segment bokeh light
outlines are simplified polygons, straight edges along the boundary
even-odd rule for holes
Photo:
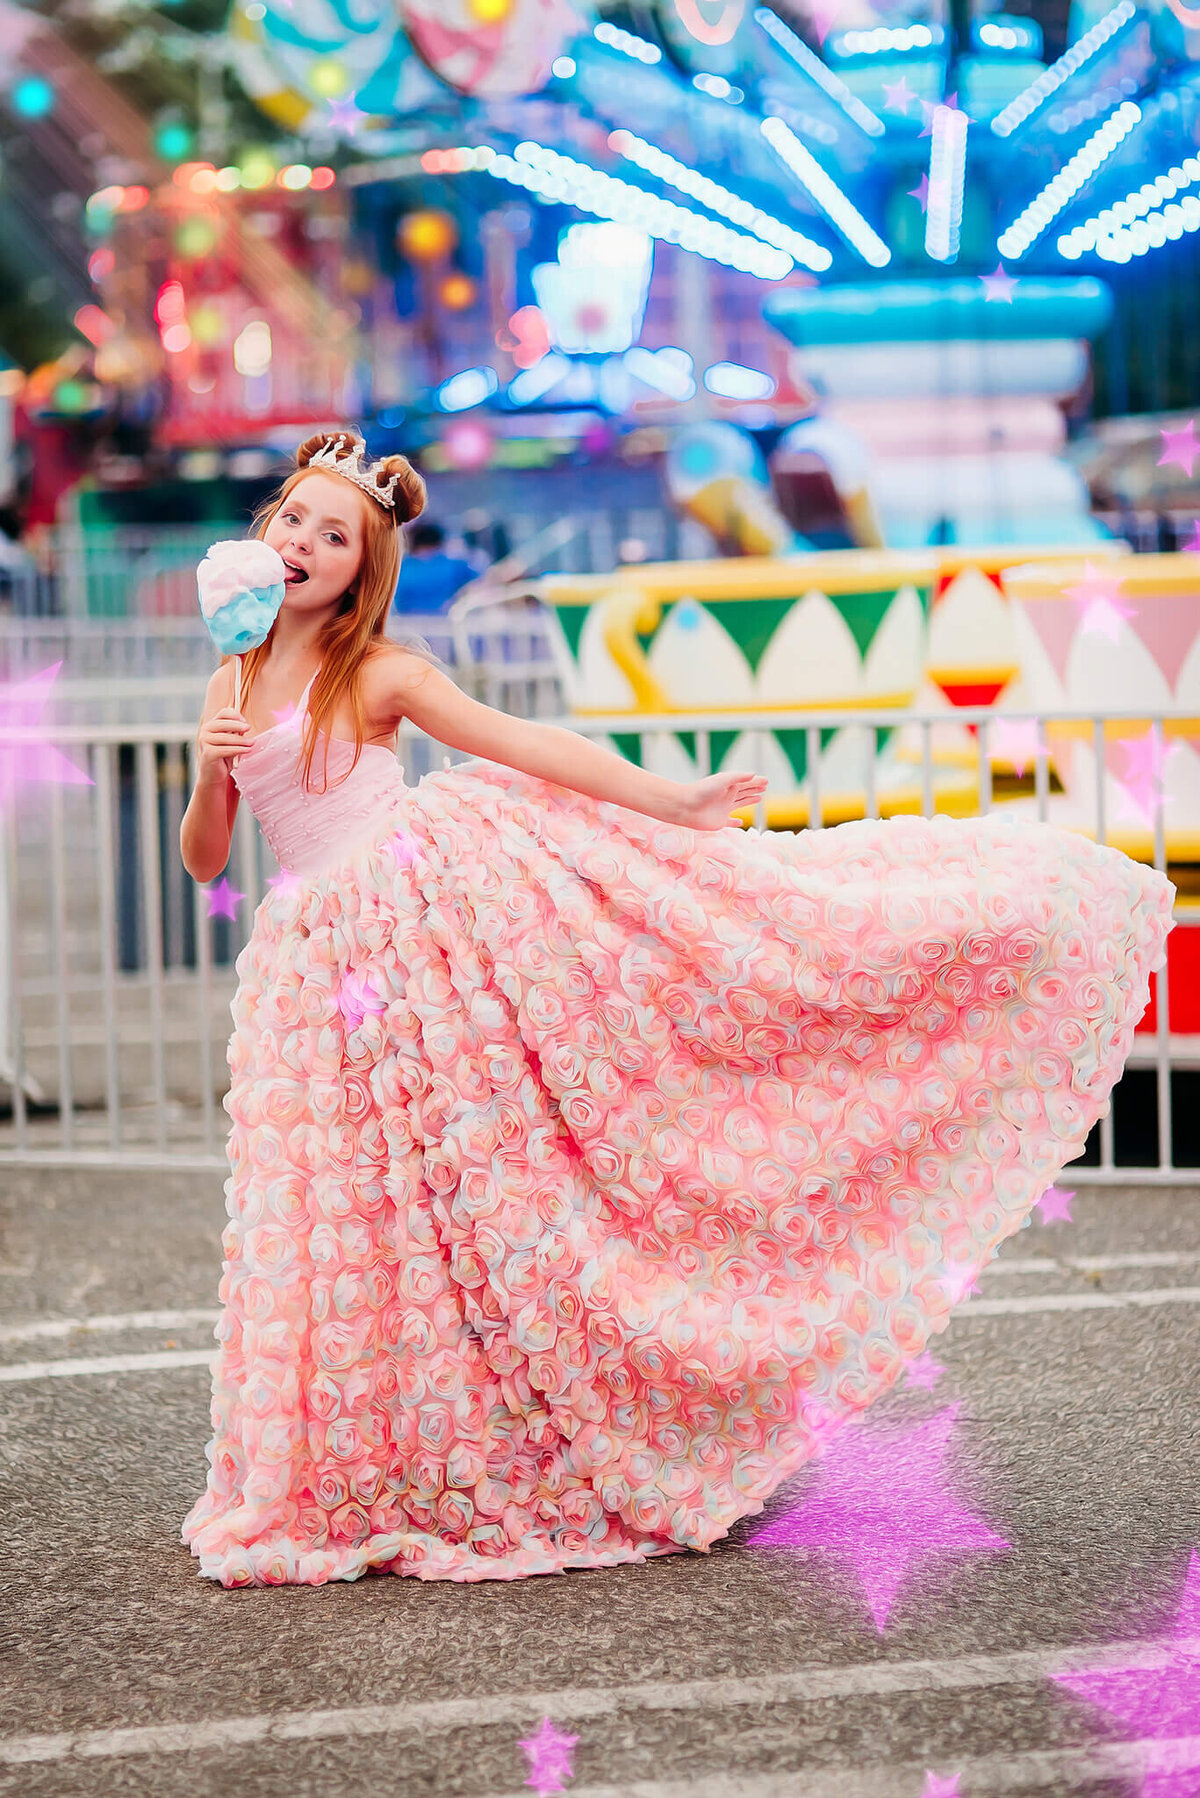
[[[267,187],[275,180],[277,164],[266,153],[259,151],[250,151],[244,157],[240,166],[240,185],[247,190],[254,191]]]
[[[452,216],[442,210],[422,209],[407,214],[401,222],[399,236],[400,247],[411,260],[420,263],[430,263],[442,260],[454,250],[458,241],[458,227]]]
[[[466,274],[456,271],[444,278],[439,289],[439,297],[442,304],[452,311],[463,311],[474,305],[478,297],[478,289],[476,283]]]
[[[348,93],[351,85],[351,77],[346,67],[334,58],[313,63],[310,71],[309,79],[313,92],[324,99],[340,99]]]
[[[184,160],[190,153],[193,145],[193,133],[183,122],[169,121],[159,126],[155,133],[154,140],[155,148],[160,156],[168,161],[177,162]]]
[[[50,114],[55,104],[55,92],[50,82],[41,76],[27,75],[18,80],[12,91],[12,106],[19,116],[31,120],[40,119]]]

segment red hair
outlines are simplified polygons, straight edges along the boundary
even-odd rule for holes
[[[426,490],[423,478],[404,456],[392,455],[372,466],[371,473],[382,481],[399,474],[394,509],[373,501],[356,482],[355,490],[362,494],[364,545],[359,567],[334,616],[327,623],[320,642],[322,662],[309,700],[303,779],[306,791],[318,734],[331,719],[344,692],[349,692],[355,732],[355,755],[346,779],[361,757],[366,721],[361,699],[361,670],[382,644],[389,643],[385,627],[398,581],[402,552],[400,527],[419,515],[425,504]],[[281,506],[309,474],[325,474],[325,468],[309,470],[310,459],[333,440],[348,454],[358,440],[348,431],[314,435],[297,448],[296,469],[256,517],[252,534],[261,539]],[[269,654],[274,625],[266,640],[243,656],[242,704],[244,709],[259,669]],[[436,660],[427,643],[414,648],[414,652]],[[327,791],[328,738],[326,734],[325,775]]]

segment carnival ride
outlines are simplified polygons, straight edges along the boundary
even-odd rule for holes
[[[484,467],[498,437],[538,414],[591,415],[664,433],[663,477],[672,501],[711,533],[713,559],[543,583],[572,703],[617,715],[613,744],[631,754],[638,718],[676,710],[885,709],[895,714],[865,782],[846,731],[807,733],[710,734],[711,766],[762,755],[771,824],[804,824],[818,789],[823,819],[863,815],[871,784],[882,811],[924,802],[908,713],[935,709],[933,801],[947,811],[979,804],[978,741],[953,715],[967,703],[1017,718],[1024,709],[1200,706],[1190,621],[1200,618],[1200,557],[1134,558],[1097,523],[1068,453],[1070,416],[1086,415],[1091,346],[1109,326],[1112,280],[1130,263],[1147,271],[1200,228],[1200,13],[1176,0],[1075,0],[1066,45],[1047,62],[1038,23],[959,0],[776,0],[629,0],[619,5],[532,0],[234,0],[222,52],[266,117],[292,137],[267,184],[311,183],[317,154],[338,164],[338,202],[396,246],[424,352],[406,391],[377,389],[367,429],[426,431],[466,467]],[[1082,797],[1098,782],[1115,841],[1149,854],[1145,825],[1118,818],[1120,772],[1086,740],[1060,732],[1050,743],[1052,812],[1086,829]],[[1200,861],[1200,723],[1173,724],[1164,848],[1173,867]],[[1112,647],[1063,623],[1089,565],[1120,571]],[[239,167],[193,164],[180,189],[216,210],[256,187]],[[669,773],[695,769],[695,745],[669,731],[650,752]],[[997,760],[1022,805],[1017,760]],[[369,277],[354,304],[378,304]]]

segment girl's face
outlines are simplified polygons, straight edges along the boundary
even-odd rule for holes
[[[278,551],[288,568],[284,607],[294,612],[314,613],[336,603],[353,583],[359,571],[365,545],[363,507],[366,502],[349,481],[317,472],[300,481],[279,507],[265,530],[264,541]]]

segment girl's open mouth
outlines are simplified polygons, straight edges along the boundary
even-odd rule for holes
[[[285,584],[298,584],[307,581],[308,577],[307,572],[285,560],[285,567],[287,571],[285,578]]]

